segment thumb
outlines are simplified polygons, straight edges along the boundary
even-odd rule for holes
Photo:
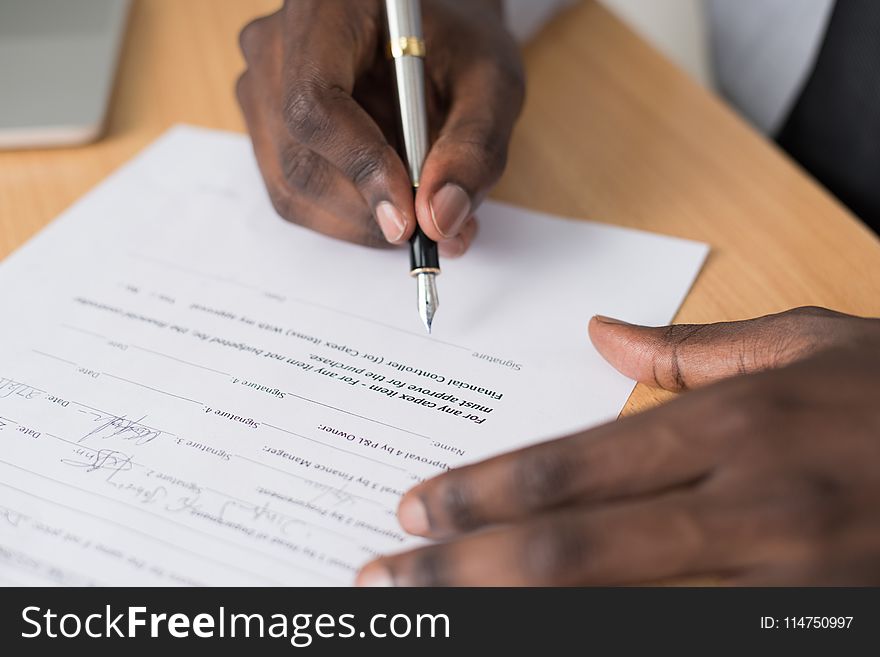
[[[620,372],[633,379],[672,391],[682,391],[731,376],[780,367],[828,347],[843,343],[858,336],[867,320],[817,307],[803,307],[772,315],[741,321],[659,327],[638,326],[601,316],[593,317],[589,324],[589,336],[600,354]]]
[[[505,167],[509,141],[523,98],[522,80],[492,67],[475,67],[464,72],[456,79],[453,99],[445,122],[426,159],[415,201],[418,223],[430,238],[439,241],[452,239],[460,234],[486,194],[498,180]]]

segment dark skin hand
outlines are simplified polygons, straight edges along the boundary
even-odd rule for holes
[[[426,89],[433,146],[425,162],[416,199],[398,147],[398,123],[391,64],[385,55],[384,3],[379,0],[288,0],[280,11],[250,23],[241,33],[241,46],[248,66],[236,89],[252,139],[256,158],[275,208],[283,218],[337,238],[372,246],[404,245],[419,224],[427,235],[440,243],[440,254],[450,258],[464,253],[477,231],[474,211],[504,170],[511,131],[524,99],[524,78],[517,47],[503,25],[499,0],[424,0],[422,4],[426,51]]]
[[[359,574],[359,584],[430,585],[530,585],[617,584],[716,574],[740,584],[880,584],[880,320],[860,319],[820,309],[800,309],[751,321],[703,326],[638,327],[595,318],[588,327],[594,344],[613,365],[632,378],[677,391],[705,386],[660,408],[598,428],[452,471],[412,489],[401,502],[399,517],[405,530],[444,542],[371,563]],[[474,211],[504,169],[510,135],[524,98],[523,74],[517,48],[501,23],[500,0],[423,0],[428,104],[432,143],[415,199],[399,150],[390,62],[385,58],[382,4],[379,0],[288,0],[280,11],[247,25],[240,38],[248,68],[236,87],[260,168],[276,211],[286,219],[334,237],[372,246],[405,244],[418,223],[448,257],[463,254],[477,233]]]
[[[594,317],[588,329],[594,344],[609,362],[629,377],[674,391],[694,390],[661,407],[597,428],[453,470],[417,486],[403,497],[399,510],[401,524],[407,531],[443,542],[372,562],[358,575],[360,585],[615,585],[711,575],[736,584],[777,585],[880,585],[880,319],[862,319],[817,308],[804,308],[752,320],[720,324],[645,328]]]

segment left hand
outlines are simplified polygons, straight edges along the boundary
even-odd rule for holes
[[[594,429],[527,448],[445,473],[414,488],[403,497],[399,510],[401,525],[412,533],[446,541],[372,562],[357,577],[360,585],[578,585],[639,583],[711,574],[739,584],[880,584],[880,322],[811,307],[746,321],[716,324],[646,328],[594,317],[588,330],[597,348],[618,370],[640,381],[679,391],[710,384],[660,407]]]

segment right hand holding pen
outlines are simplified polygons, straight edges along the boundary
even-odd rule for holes
[[[377,0],[288,0],[278,12],[248,24],[241,33],[241,46],[248,66],[236,89],[253,142],[256,157],[275,209],[283,218],[337,238],[372,246],[406,243],[418,223],[427,235],[440,243],[440,253],[451,258],[466,251],[477,230],[474,211],[504,170],[509,139],[524,98],[524,78],[517,48],[503,24],[498,0],[423,0],[428,110],[433,145],[424,165],[421,183],[415,200],[405,165],[399,155],[397,113],[391,66],[385,55],[384,3]]]

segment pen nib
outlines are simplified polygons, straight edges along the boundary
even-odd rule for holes
[[[435,282],[436,274],[423,272],[418,274],[417,273],[418,305],[419,314],[429,334],[431,333],[431,328],[434,316],[439,305],[439,301]]]

